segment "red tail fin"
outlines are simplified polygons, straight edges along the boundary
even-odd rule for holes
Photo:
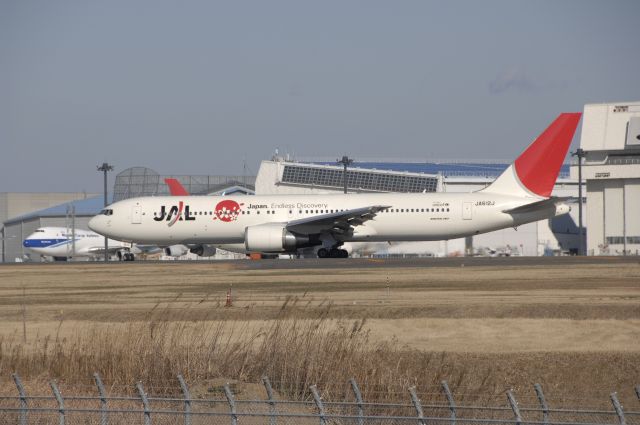
[[[180,183],[177,179],[171,178],[165,178],[165,183],[168,185],[170,193],[173,196],[189,196],[189,194],[186,190]]]
[[[515,170],[521,182],[532,192],[545,197],[550,196],[581,116],[581,113],[562,113],[515,161]]]
[[[546,198],[550,196],[582,113],[562,113],[556,119],[492,184],[482,191],[527,197],[541,197]]]

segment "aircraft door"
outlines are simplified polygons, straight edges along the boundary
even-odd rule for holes
[[[141,224],[141,207],[139,206],[134,206],[132,208],[132,212],[131,219],[132,224]]]
[[[472,202],[464,202],[463,205],[463,209],[462,218],[465,220],[471,220],[472,218]]]

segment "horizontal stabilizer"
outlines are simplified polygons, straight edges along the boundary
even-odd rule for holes
[[[552,197],[550,198],[534,202],[513,208],[509,209],[503,210],[504,213],[513,214],[522,214],[535,212],[543,210],[548,209],[560,202],[564,202],[572,198],[566,197],[561,198],[559,197]]]

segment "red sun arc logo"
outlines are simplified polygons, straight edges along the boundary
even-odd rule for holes
[[[215,215],[214,220],[218,219],[225,222],[236,221],[241,211],[241,206],[245,204],[239,204],[235,201],[231,200],[223,200],[218,203],[215,208]]]

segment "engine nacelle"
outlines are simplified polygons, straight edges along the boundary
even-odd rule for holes
[[[245,229],[245,247],[248,252],[289,252],[294,251],[298,248],[307,247],[320,244],[319,240],[313,236],[296,234],[287,230],[283,224],[274,223],[255,226],[250,226]]]
[[[558,216],[566,214],[570,212],[571,211],[571,207],[567,204],[563,203],[559,203],[555,205],[555,216]]]
[[[216,254],[216,249],[214,246],[210,245],[199,245],[191,247],[189,251],[194,254],[201,257],[208,257],[212,256]]]
[[[188,247],[184,245],[180,244],[176,244],[178,245],[172,245],[164,248],[164,251],[165,255],[173,257],[179,257],[184,255],[188,253],[189,251]]]

